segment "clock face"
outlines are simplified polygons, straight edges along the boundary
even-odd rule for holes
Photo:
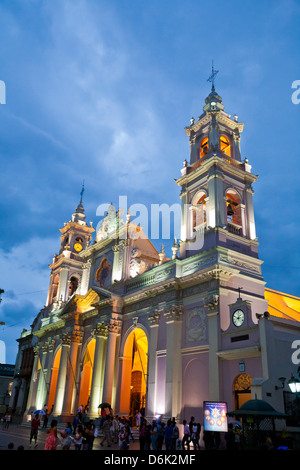
[[[245,318],[245,314],[244,313],[240,308],[233,313],[232,318],[233,324],[237,327],[241,326],[243,323]]]
[[[77,252],[80,252],[82,249],[83,248],[81,244],[79,243],[75,243],[74,248]]]

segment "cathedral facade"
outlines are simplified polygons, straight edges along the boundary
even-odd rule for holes
[[[296,367],[291,360],[293,341],[300,337],[300,304],[299,299],[267,289],[261,271],[262,262],[259,258],[253,203],[253,186],[257,178],[241,151],[240,141],[244,126],[237,118],[226,113],[222,100],[213,86],[197,121],[193,119],[185,130],[189,140],[190,156],[175,181],[179,188],[181,204],[181,234],[179,243],[175,241],[170,257],[156,249],[140,227],[131,221],[130,213],[124,217],[111,205],[97,230],[87,223],[82,199],[69,222],[61,228],[60,247],[50,266],[50,281],[46,305],[38,314],[29,331],[24,331],[18,340],[19,348],[11,406],[25,421],[33,410],[53,407],[53,415],[66,420],[75,415],[80,405],[87,406],[89,418],[98,418],[100,404],[108,403],[118,415],[133,415],[140,409],[150,421],[156,416],[174,417],[180,422],[193,416],[201,422],[204,401],[226,401],[229,410],[239,409],[245,401],[255,397],[266,400],[279,411],[286,412],[283,390],[279,388],[278,377],[289,377]]]

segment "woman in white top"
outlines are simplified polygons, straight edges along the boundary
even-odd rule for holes
[[[76,429],[75,435],[74,436],[74,440],[75,450],[81,450],[82,442],[82,440],[83,430],[81,425],[77,425],[79,426]]]

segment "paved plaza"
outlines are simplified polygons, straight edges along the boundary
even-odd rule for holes
[[[37,446],[36,447],[33,440],[32,444],[30,448],[29,442],[30,434],[30,425],[20,425],[11,423],[8,429],[0,429],[0,450],[9,450],[9,444],[12,443],[14,444],[14,450],[17,450],[19,446],[23,446],[25,450],[43,450],[45,445],[46,440],[48,435],[46,430],[48,429],[40,428],[38,432]],[[93,450],[119,450],[118,444],[113,444],[110,448],[103,444],[103,448],[100,444],[102,437],[97,437],[94,441]],[[136,438],[135,441],[130,440],[130,450],[139,450],[139,442]],[[58,426],[58,430],[61,431],[65,429],[64,423]],[[73,444],[69,450],[75,450],[74,446]],[[61,446],[57,445],[57,450],[61,450]]]

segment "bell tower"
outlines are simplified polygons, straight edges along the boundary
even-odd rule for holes
[[[53,304],[53,308],[59,308],[62,303],[67,301],[78,289],[80,285],[82,274],[82,269],[83,259],[80,253],[89,246],[92,237],[91,235],[94,230],[91,223],[87,225],[82,200],[83,188],[80,201],[69,222],[65,222],[64,227],[60,229],[61,235],[61,240],[59,254],[55,254],[53,261],[49,266],[51,270],[47,302],[46,306]]]
[[[182,211],[181,228],[181,246],[180,257],[184,258],[193,255],[201,249],[210,249],[216,242],[215,233],[218,228],[218,242],[224,246],[235,246],[236,250],[252,256],[257,256],[257,245],[253,204],[253,189],[252,184],[257,180],[257,176],[251,173],[251,167],[245,157],[243,160],[240,144],[241,137],[244,127],[236,115],[232,116],[226,112],[221,98],[215,89],[214,80],[216,73],[213,68],[211,92],[205,100],[203,112],[196,121],[193,117],[189,126],[185,128],[186,134],[189,138],[190,150],[189,164],[186,160],[180,178],[175,181],[181,188]]]

